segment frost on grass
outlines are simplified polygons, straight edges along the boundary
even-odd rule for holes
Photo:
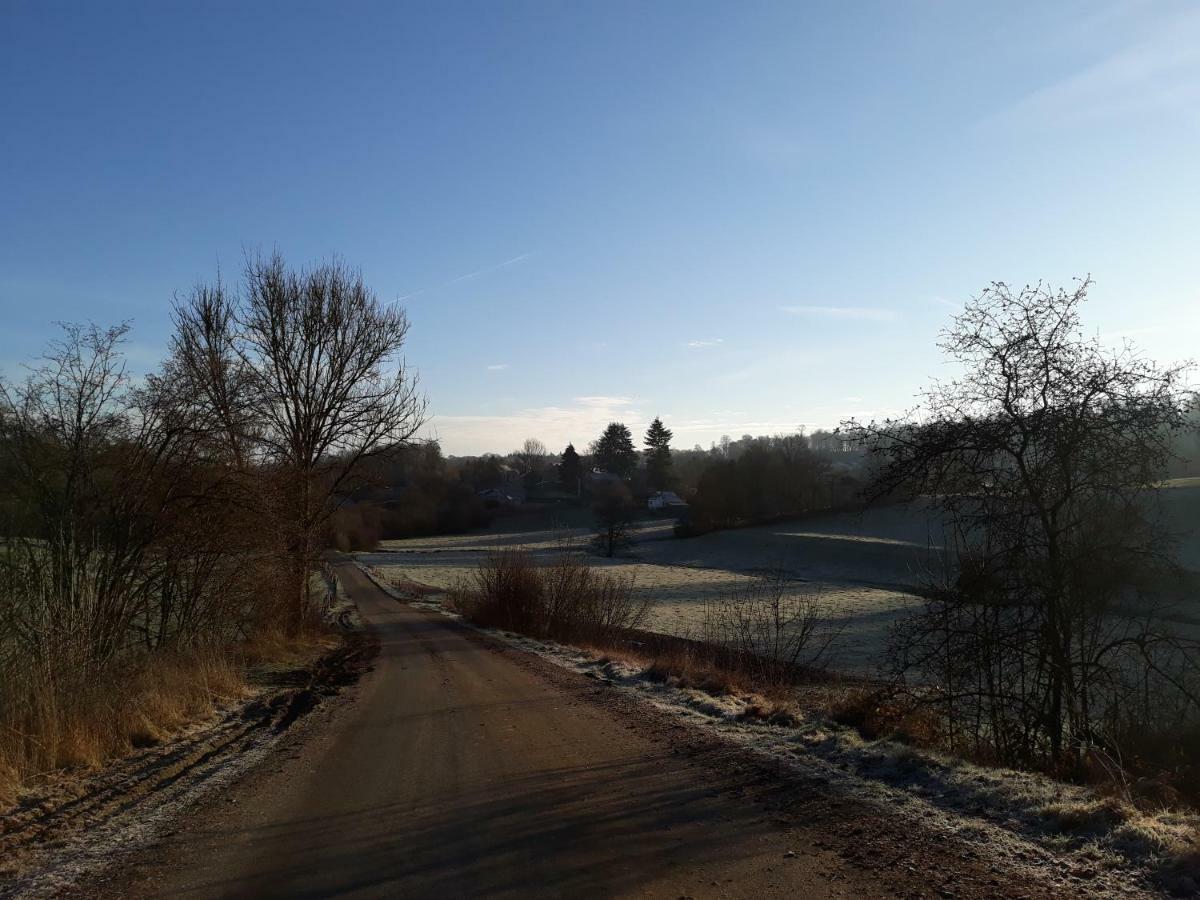
[[[648,630],[676,636],[695,635],[703,626],[706,605],[752,585],[766,571],[673,563],[666,553],[675,542],[659,541],[637,548],[643,558],[589,559],[591,566],[632,579],[635,600],[649,600],[649,612],[645,626]],[[840,671],[863,675],[874,675],[892,623],[904,615],[916,600],[910,593],[874,585],[822,580],[796,582],[796,594],[817,591],[840,638],[831,648],[831,665]],[[407,581],[447,591],[476,572],[488,546],[478,539],[469,549],[454,547],[442,550],[417,549],[356,554],[359,563],[373,569],[379,580],[393,586]],[[543,562],[553,560],[563,548],[533,543],[522,546]],[[732,566],[738,557],[732,552],[725,561]],[[747,567],[759,558],[747,555],[744,561]]]

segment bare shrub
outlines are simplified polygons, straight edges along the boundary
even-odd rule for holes
[[[505,549],[489,553],[474,574],[474,583],[470,596],[464,599],[468,617],[480,625],[542,636],[545,631],[546,610],[543,600],[542,583],[535,563],[528,553],[520,550]]]
[[[863,736],[870,739],[885,737],[907,744],[923,747],[937,747],[942,745],[945,734],[943,718],[930,706],[916,702],[910,692],[898,691],[888,686],[854,688],[839,692],[829,698],[824,710],[833,721],[855,728]]]
[[[546,638],[575,641],[607,641],[620,632],[639,627],[648,613],[648,600],[638,600],[634,595],[631,580],[593,568],[577,554],[561,553],[547,565],[539,565],[526,550],[504,549],[489,554],[469,582],[457,584],[451,592],[450,603],[466,617],[478,624]]]
[[[799,670],[820,668],[838,632],[829,625],[817,592],[810,590],[798,590],[781,572],[773,575],[758,578],[730,594],[705,602],[700,629],[700,641],[722,648],[734,668],[748,673],[757,682],[779,682],[794,679]]]

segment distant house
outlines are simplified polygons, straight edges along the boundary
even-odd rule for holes
[[[687,509],[688,504],[674,492],[670,491],[658,491],[651,495],[647,502],[649,510],[656,511]]]

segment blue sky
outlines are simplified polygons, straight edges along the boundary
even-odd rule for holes
[[[683,445],[901,411],[928,377],[948,373],[933,344],[957,304],[993,280],[1066,282],[1089,271],[1096,280],[1086,322],[1109,341],[1128,336],[1161,361],[1200,356],[1200,7],[1187,3],[391,3],[61,3],[0,1],[0,368],[11,375],[52,336],[54,320],[133,321],[130,357],[136,369],[152,368],[166,344],[171,294],[239,267],[245,248],[276,248],[299,264],[337,253],[360,268],[383,300],[402,299],[412,322],[407,358],[419,370],[435,416],[430,426],[448,452],[508,451],[534,435],[553,447],[587,444],[612,417],[639,428],[660,413]]]

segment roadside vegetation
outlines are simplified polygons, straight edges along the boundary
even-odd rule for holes
[[[402,312],[381,306],[356,273],[337,262],[297,272],[276,256],[248,260],[240,291],[233,293],[220,283],[199,287],[176,302],[170,356],[159,371],[138,379],[129,372],[121,348],[129,328],[69,325],[22,381],[0,383],[0,665],[0,801],[10,802],[24,781],[68,767],[94,764],[163,737],[244,691],[243,667],[258,660],[312,654],[324,643],[323,607],[329,593],[317,574],[331,516],[368,459],[409,438],[422,421],[423,403],[397,357],[408,330]]]
[[[1066,771],[1028,774],[988,757],[973,756],[949,738],[946,718],[934,704],[918,703],[877,681],[841,677],[820,667],[838,633],[816,594],[791,595],[791,586],[777,576],[766,576],[706,603],[702,625],[687,636],[650,633],[641,628],[645,605],[636,603],[625,579],[615,578],[577,554],[539,563],[527,551],[516,549],[491,554],[475,574],[443,596],[443,604],[480,627],[499,630],[517,644],[605,682],[638,691],[652,702],[716,729],[734,741],[786,761],[799,757],[840,776],[863,781],[855,789],[888,803],[929,803],[957,829],[966,819],[1053,852],[1065,852],[1083,880],[1131,867],[1174,892],[1188,895],[1200,869],[1200,843],[1194,806],[1162,780],[1129,770],[1086,772],[1079,786],[1063,782]],[[572,598],[594,596],[593,584],[607,584],[609,603],[572,602]]]

